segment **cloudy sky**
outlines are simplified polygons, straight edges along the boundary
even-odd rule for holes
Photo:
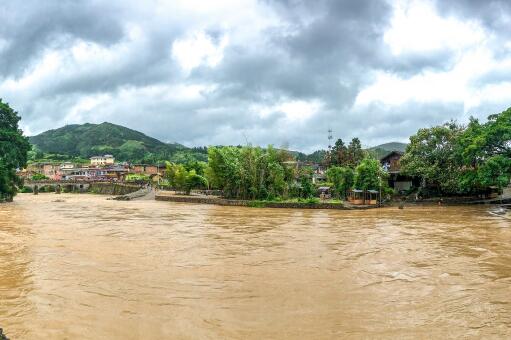
[[[30,135],[68,124],[107,121],[127,126],[165,141],[176,141],[190,146],[220,144],[271,144],[306,151],[327,147],[327,129],[332,128],[335,138],[349,139],[358,135],[366,146],[392,141],[404,141],[420,127],[442,123],[453,118],[464,123],[470,115],[483,118],[511,106],[511,2],[467,0],[454,1],[295,0],[107,0],[100,1],[58,0],[5,0],[0,9],[0,96],[22,115],[22,128]]]

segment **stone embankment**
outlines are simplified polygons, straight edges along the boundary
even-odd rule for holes
[[[359,205],[357,206],[348,204],[338,203],[318,202],[320,203],[294,202],[270,202],[262,201],[240,200],[235,200],[216,197],[192,196],[176,195],[161,193],[155,195],[155,199],[159,201],[165,201],[189,203],[204,204],[210,204],[226,206],[260,207],[269,208],[284,208],[307,209],[335,209],[342,210],[375,208],[378,206],[365,206]]]
[[[92,183],[89,188],[89,192],[97,194],[112,195],[118,196],[119,195],[126,195],[140,190],[140,186],[136,185],[120,183]]]
[[[112,198],[113,200],[126,201],[141,199],[154,199],[155,197],[154,192],[155,191],[150,188],[143,188],[134,192]]]

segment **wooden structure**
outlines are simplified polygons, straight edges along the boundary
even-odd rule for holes
[[[379,192],[375,190],[369,190],[363,191],[365,190],[352,189],[348,194],[348,202],[354,205],[377,205],[379,200]]]
[[[331,197],[331,188],[327,186],[322,186],[318,188],[318,191],[320,199],[330,199]]]
[[[366,192],[366,196],[368,200],[366,200],[366,204],[371,205],[377,205],[379,200],[379,191],[373,190],[369,190]]]

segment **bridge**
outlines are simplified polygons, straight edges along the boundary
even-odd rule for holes
[[[100,194],[117,195],[126,195],[140,190],[144,185],[112,181],[76,181],[64,180],[60,181],[48,180],[39,180],[37,181],[25,180],[24,187],[28,187],[32,189],[33,192],[40,192],[43,187],[45,192],[73,192],[77,193],[92,192]]]
[[[97,182],[77,181],[61,181],[43,180],[37,181],[25,180],[24,187],[28,187],[33,190],[39,190],[44,187],[45,188],[52,188],[46,190],[56,191],[59,189],[66,192],[87,192],[91,184],[95,183]]]

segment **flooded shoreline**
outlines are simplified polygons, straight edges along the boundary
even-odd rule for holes
[[[149,201],[118,202],[94,195],[18,195],[13,203],[0,205],[0,326],[11,339],[66,338],[152,339],[167,338],[350,338],[511,337],[511,229],[509,220],[489,214],[484,206],[407,206],[403,211],[394,207],[361,211],[312,210],[252,208]]]

